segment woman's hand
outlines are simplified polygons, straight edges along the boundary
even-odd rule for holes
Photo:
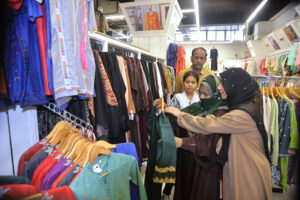
[[[176,148],[180,148],[182,145],[182,138],[175,137]]]
[[[167,113],[169,113],[176,117],[178,117],[181,112],[178,108],[172,107],[169,107],[165,108],[164,112]]]
[[[161,99],[157,99],[153,101],[153,106],[155,106],[159,108],[160,110],[162,106],[162,100]],[[167,106],[168,105],[164,103],[164,107],[166,108]]]

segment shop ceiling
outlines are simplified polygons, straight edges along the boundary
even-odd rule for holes
[[[239,24],[243,24],[255,9],[263,0],[198,0],[199,10],[199,19],[200,27],[226,25]],[[251,22],[252,25],[259,21],[267,21],[270,19],[293,0],[269,0],[263,8],[258,14]],[[183,14],[183,18],[179,27],[180,30],[184,32],[189,32],[196,28],[195,12],[187,12]],[[189,9],[194,9],[194,0],[178,0],[179,5],[183,11]],[[113,29],[126,29],[126,22],[121,20],[115,20],[113,21],[109,21],[110,27]],[[133,0],[119,0],[120,3],[133,2]]]

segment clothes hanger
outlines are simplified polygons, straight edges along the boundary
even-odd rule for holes
[[[280,91],[278,87],[276,85],[274,88],[275,92],[275,94],[277,94],[282,100],[283,96]]]
[[[65,153],[66,151],[67,153],[67,150],[71,147],[72,141],[74,141],[75,138],[77,138],[77,136],[81,136],[77,133],[76,127],[74,124],[73,129],[70,129],[70,132],[69,137],[67,137],[65,141],[63,142],[65,143],[63,143],[58,146],[58,149],[61,153],[62,151],[63,149]]]
[[[57,133],[55,132],[64,126],[62,125],[66,122],[62,120],[63,121],[59,121],[54,127],[51,131],[50,134],[49,134],[45,137],[49,140],[53,138],[52,137]]]
[[[63,140],[67,138],[66,137],[70,134],[70,128],[72,127],[64,127],[63,129],[58,131],[58,133],[52,138],[54,139],[50,141],[50,144],[54,147]]]
[[[288,90],[289,96],[292,96],[297,98],[300,99],[300,89],[299,89],[295,87],[290,87]]]
[[[21,199],[25,200],[42,200],[43,195],[41,194],[43,193],[39,193],[32,195]]]
[[[77,148],[78,150],[80,146],[83,147],[83,145],[88,141],[85,138],[81,137],[80,139],[72,144],[70,149],[69,150],[66,155],[67,158],[72,158],[72,160],[74,160],[74,156],[75,157],[79,154],[76,151]]]
[[[274,100],[274,93],[273,92],[274,86],[271,86],[269,90],[271,96]]]
[[[89,153],[91,150],[93,146],[93,144],[91,143],[86,143],[82,148],[80,154],[78,154],[78,156],[74,159],[74,163],[81,165],[79,166],[84,166],[84,163],[87,158],[88,160],[89,154]]]
[[[90,141],[88,139],[84,138],[82,139],[84,140],[79,140],[74,146],[72,152],[70,154],[69,158],[70,158],[74,161],[82,152],[84,148],[87,144],[90,144]]]
[[[116,148],[116,144],[111,144],[104,140],[99,140],[101,141],[98,141],[94,144],[98,145],[103,146],[103,147],[108,149],[112,149]]]
[[[63,145],[60,151],[63,155],[65,155],[71,147],[74,141],[78,141],[79,140],[81,136],[79,134],[75,133],[73,134],[69,134],[71,135],[67,140],[64,146]]]
[[[99,157],[99,155],[110,155],[110,151],[102,146],[95,144],[94,144],[91,149],[89,153],[88,151],[88,156],[84,163],[84,167],[88,161],[91,165],[94,162],[97,157]]]
[[[67,127],[71,127],[70,126],[69,122],[65,121],[62,121],[65,123],[58,129],[56,129],[56,130],[49,141],[52,142],[60,133],[60,131],[67,129],[69,128]]]
[[[60,153],[61,151],[65,146],[68,141],[68,139],[73,137],[75,135],[71,133],[69,134],[67,134],[65,138],[58,144],[57,149]]]
[[[79,165],[84,167],[86,165],[89,158],[90,153],[93,147],[93,144],[91,144],[85,148],[85,150],[79,158],[78,161],[77,159]]]
[[[65,152],[65,157],[69,157],[69,156],[73,150],[73,149],[77,142],[78,142],[83,139],[85,139],[83,137],[78,134],[77,135],[79,136],[78,139],[76,138],[72,141],[70,147],[68,148],[66,154]]]

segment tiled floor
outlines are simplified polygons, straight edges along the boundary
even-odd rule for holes
[[[282,193],[275,193],[274,191],[273,196],[273,200],[293,200],[295,199],[294,194],[295,193],[297,188],[296,185],[292,185],[288,187],[288,191],[286,193],[285,191]],[[141,168],[141,174],[143,178],[144,181],[146,167],[146,163],[143,163],[143,166]],[[174,191],[174,187],[172,191],[172,192],[169,198],[171,200],[173,200]]]

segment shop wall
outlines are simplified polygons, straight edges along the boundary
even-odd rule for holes
[[[184,47],[186,51],[186,59],[190,60],[191,54],[193,49],[197,47],[204,47],[207,51],[208,55],[208,59],[210,57],[209,52],[210,54],[210,50],[214,47],[212,46],[215,45],[215,48],[218,49],[219,59],[241,59],[245,57],[245,51],[247,51],[247,47],[245,42],[240,42],[236,43],[226,43],[220,44],[212,43],[208,43],[188,44],[182,44]]]
[[[0,158],[1,162],[0,169],[0,175],[16,175],[18,164],[19,159],[22,154],[39,140],[38,130],[37,113],[36,108],[29,108],[23,109],[18,106],[17,107],[8,109],[8,112],[0,110],[0,152],[1,150]]]

